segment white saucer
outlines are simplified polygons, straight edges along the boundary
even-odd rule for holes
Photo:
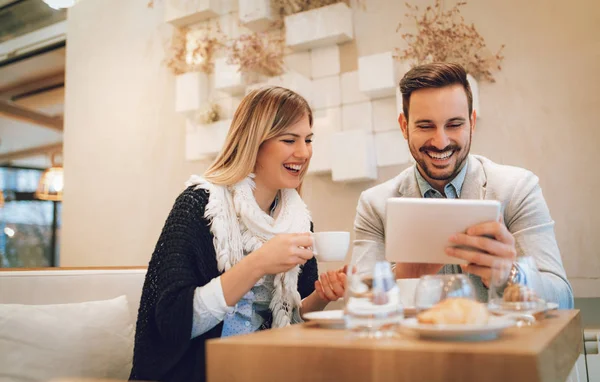
[[[303,320],[314,322],[320,326],[326,327],[337,328],[345,328],[344,314],[343,310],[328,310],[324,311],[320,311],[310,312],[303,315]],[[404,307],[404,317],[414,317],[417,312],[415,307]]]
[[[410,318],[405,320],[401,323],[402,327],[412,330],[421,337],[425,338],[447,340],[470,341],[482,341],[495,339],[505,329],[515,325],[515,321],[505,317],[498,317],[492,316],[487,324],[483,325],[446,325],[424,324],[419,323],[416,318]]]
[[[336,328],[345,328],[344,314],[343,310],[326,310],[324,311],[316,311],[307,313],[302,316],[304,320],[313,322],[323,327]]]
[[[525,314],[536,315],[542,313],[546,313],[550,311],[558,309],[558,304],[553,302],[547,302],[545,307],[534,309],[515,310],[509,309],[502,309],[502,307],[497,307],[492,304],[488,304],[488,308],[492,313],[500,315],[504,315],[508,316],[512,314]]]

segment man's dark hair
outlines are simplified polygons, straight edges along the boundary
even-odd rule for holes
[[[462,85],[467,96],[469,113],[469,120],[472,113],[472,108],[473,98],[471,89],[467,79],[467,75],[465,70],[461,65],[453,63],[433,63],[416,66],[409,70],[400,82],[399,86],[403,99],[403,112],[407,120],[409,116],[409,105],[412,92],[420,89],[431,88],[440,88],[457,84]]]

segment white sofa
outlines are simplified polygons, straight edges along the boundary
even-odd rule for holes
[[[127,379],[130,371],[136,318],[146,269],[140,268],[98,268],[26,270],[0,270],[0,370],[0,381],[46,381],[63,377]]]

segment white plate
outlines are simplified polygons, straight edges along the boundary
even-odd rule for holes
[[[316,311],[307,313],[302,316],[307,321],[314,322],[320,326],[326,327],[337,328],[345,328],[344,314],[343,310],[327,310],[323,311]]]
[[[547,305],[547,311],[557,310],[559,306],[558,303],[550,302],[548,302]]]
[[[321,326],[327,327],[331,327],[344,328],[345,326],[344,314],[343,310],[327,310],[325,311],[320,311],[310,312],[303,315],[303,320],[314,322]],[[405,317],[412,317],[416,315],[416,307],[404,307],[404,313]]]
[[[515,321],[505,317],[498,317],[492,316],[486,325],[446,325],[424,324],[419,323],[416,318],[412,318],[405,320],[401,323],[402,326],[415,332],[421,337],[425,338],[449,340],[472,341],[483,341],[497,338],[500,332],[507,328],[515,325]]]
[[[558,304],[553,302],[547,302],[545,308],[543,308],[528,310],[519,311],[507,309],[503,309],[499,307],[495,307],[492,305],[488,305],[489,311],[495,314],[508,316],[512,314],[526,314],[533,315],[541,313],[546,313],[550,311],[558,309]]]

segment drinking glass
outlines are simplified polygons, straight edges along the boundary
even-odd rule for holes
[[[517,326],[529,326],[535,324],[537,314],[545,312],[546,306],[543,285],[540,274],[535,261],[532,256],[522,256],[513,261],[501,258],[496,259],[493,264],[488,294],[488,307],[492,312],[513,317],[517,322]]]
[[[430,308],[434,305],[448,298],[464,298],[476,300],[476,293],[473,285],[467,276],[462,274],[452,274],[450,275],[430,275],[422,276],[417,285],[415,293],[415,307],[418,312],[426,310]]]
[[[379,338],[393,335],[404,316],[400,296],[400,291],[396,283],[390,262],[377,260],[371,270],[359,272],[356,263],[348,267],[344,314],[346,327],[361,336]]]

